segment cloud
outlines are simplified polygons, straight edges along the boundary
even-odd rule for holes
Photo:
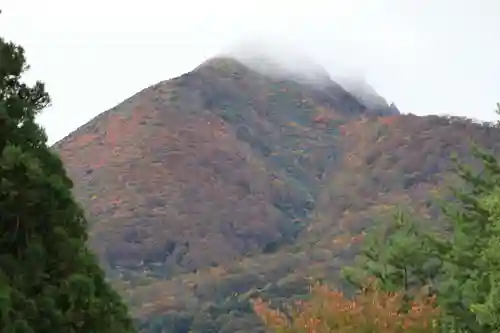
[[[294,44],[275,37],[274,39],[267,36],[243,40],[227,48],[221,55],[235,58],[249,67],[265,75],[273,77],[284,78],[321,87],[331,86],[335,82],[357,98],[370,109],[389,109],[387,101],[376,92],[374,88],[370,86],[363,74],[363,70],[344,66],[339,62],[334,66],[334,59],[329,59],[329,65],[335,69],[336,73],[330,73],[309,54],[300,48],[300,44]]]

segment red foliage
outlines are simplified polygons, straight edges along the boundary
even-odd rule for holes
[[[299,333],[360,333],[364,332],[383,333],[434,333],[438,331],[436,323],[440,310],[435,306],[434,297],[420,297],[411,303],[408,311],[402,311],[404,303],[404,293],[384,293],[379,291],[374,287],[370,285],[359,293],[354,299],[349,299],[339,292],[318,284],[313,290],[312,300],[305,302],[297,302],[295,307],[290,307],[287,315],[281,311],[272,309],[262,300],[258,299],[253,302],[254,311],[262,320],[269,329],[276,332]]]
[[[392,125],[394,122],[399,116],[387,116],[385,117],[380,117],[379,119],[380,123],[384,124],[385,125]]]
[[[74,143],[75,147],[80,147],[78,148],[84,147],[91,142],[97,139],[98,137],[97,135],[93,134],[83,134],[83,135],[76,137]]]
[[[313,120],[315,123],[324,124],[329,124],[327,123],[334,119],[335,118],[331,115],[322,113],[323,114],[316,115],[313,119]]]
[[[339,130],[342,136],[345,136],[346,134],[346,129],[345,125],[340,125],[339,128]]]

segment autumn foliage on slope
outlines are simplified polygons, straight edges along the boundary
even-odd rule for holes
[[[298,302],[294,307],[290,307],[286,313],[279,310],[272,309],[267,303],[260,299],[254,301],[253,306],[254,310],[270,331],[292,333],[331,333],[335,332],[350,333],[366,332],[389,333],[409,332],[414,333],[426,333],[437,332],[438,328],[436,324],[440,310],[434,304],[434,297],[423,296],[416,299],[408,304],[404,299],[404,293],[388,293],[379,291],[373,284],[361,290],[352,300],[348,298],[341,292],[329,289],[326,285],[316,285],[312,291],[312,299],[306,302]],[[402,310],[407,303],[409,306],[407,311]]]
[[[322,279],[332,285],[338,285],[340,270],[352,261],[368,228],[387,217],[396,205],[404,205],[425,219],[433,219],[439,212],[434,201],[450,176],[452,153],[465,160],[470,159],[470,139],[500,154],[500,130],[487,124],[447,117],[380,114],[366,107],[334,82],[326,89],[318,89],[289,80],[268,78],[235,61],[214,59],[179,77],[147,88],[87,123],[54,146],[61,156],[75,185],[74,192],[90,219],[89,242],[114,280],[128,298],[144,332],[255,332],[260,329],[247,300],[258,296],[277,303],[307,294],[310,279]]]
[[[313,208],[314,196],[321,177],[334,161],[335,143],[338,134],[333,125],[336,117],[351,118],[365,112],[365,107],[336,84],[325,91],[314,89],[288,80],[274,80],[252,71],[234,60],[215,59],[182,76],[147,88],[87,123],[53,146],[61,156],[75,185],[75,192],[92,221],[90,242],[104,264],[114,269],[150,269],[163,278],[228,263],[244,255],[272,251],[293,239]],[[322,115],[321,126],[316,124],[317,113]]]

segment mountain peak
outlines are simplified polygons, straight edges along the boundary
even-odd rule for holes
[[[249,68],[242,62],[238,60],[234,57],[222,55],[216,56],[208,59],[195,68],[195,70],[202,70],[207,68],[220,70],[236,72],[244,70],[249,70]]]
[[[253,71],[267,77],[274,79],[282,79],[291,80],[302,84],[326,86],[333,83],[327,71],[319,65],[305,58],[298,57],[282,59],[268,54],[255,52],[254,54],[244,53],[229,55],[220,55],[206,60],[194,70],[202,70],[207,68],[232,72],[238,72]]]
[[[228,50],[205,62],[200,66],[214,66],[220,68],[221,65],[226,68],[228,64],[240,69],[244,66],[262,75],[275,79],[284,79],[296,81],[298,83],[319,85],[324,86],[332,83],[330,76],[327,70],[320,65],[310,56],[304,53],[297,48],[274,41],[272,42],[261,39],[257,40],[241,42],[233,46]]]
[[[242,74],[251,71],[272,79],[289,80],[316,88],[334,88],[337,92],[340,87],[349,93],[374,114],[385,115],[396,115],[401,113],[393,104],[389,104],[363,77],[349,76],[341,76],[332,78],[327,70],[308,56],[289,49],[278,49],[274,46],[258,44],[244,44],[231,52],[214,57],[209,59],[196,68],[197,70],[210,69],[222,70],[228,74]]]

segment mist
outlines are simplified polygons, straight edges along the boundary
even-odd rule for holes
[[[310,55],[303,51],[299,51],[299,46],[273,39],[261,37],[258,39],[250,39],[240,41],[229,47],[222,55],[234,58],[252,69],[269,76],[286,78],[317,85],[325,85],[329,83],[330,79],[329,73]]]
[[[264,75],[271,77],[293,80],[299,83],[312,85],[318,88],[325,88],[334,84],[338,84],[345,90],[353,95],[369,109],[388,109],[389,105],[384,97],[380,96],[378,92],[372,87],[362,75],[362,68],[343,66],[342,62],[329,58],[329,66],[335,69],[336,73],[331,73],[316,59],[299,45],[275,38],[260,36],[259,38],[245,39],[233,44],[223,51],[219,56],[232,57],[252,69]]]

